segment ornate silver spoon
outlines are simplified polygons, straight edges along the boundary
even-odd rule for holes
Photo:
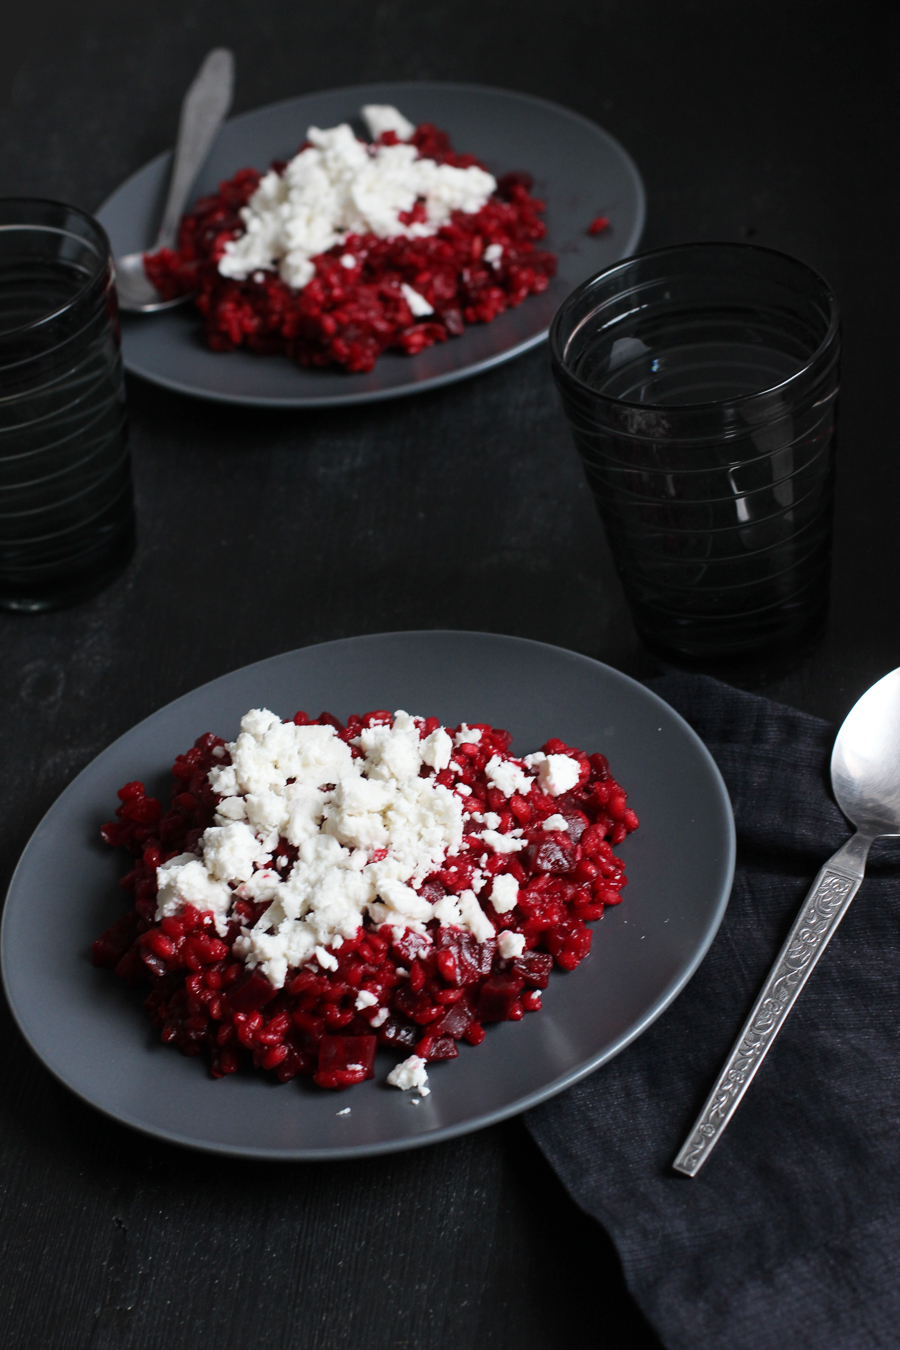
[[[854,705],[837,734],[831,761],[831,777],[835,800],[857,831],[820,870],[763,988],[718,1079],[673,1166],[675,1170],[693,1178],[717,1143],[821,954],[847,910],[863,879],[868,851],[876,836],[900,834],[900,667],[874,684]]]

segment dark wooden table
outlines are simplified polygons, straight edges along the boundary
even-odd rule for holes
[[[559,0],[553,5],[476,0],[254,0],[88,1],[78,7],[21,6],[1,121],[0,193],[60,197],[92,210],[120,180],[174,140],[180,96],[208,47],[224,43],[236,50],[237,112],[308,90],[375,79],[442,78],[517,88],[562,102],[605,125],[634,154],[650,195],[646,247],[693,239],[754,240],[801,256],[829,276],[843,304],[845,350],[832,617],[821,647],[763,692],[836,720],[872,680],[900,662],[896,508],[900,467],[892,418],[897,360],[896,11],[886,4],[837,5],[820,0]],[[657,669],[638,643],[550,379],[545,349],[444,392],[355,411],[261,415],[181,399],[135,381],[128,386],[141,541],[130,570],[96,601],[46,617],[1,616],[3,885],[40,815],[80,768],[135,721],[203,681],[274,652],[355,633],[439,626],[517,633],[583,651],[643,678]],[[166,1147],[108,1122],[59,1087],[26,1050],[3,1007],[0,1149],[2,1344],[18,1350],[156,1350],[160,1347],[443,1350],[465,1346],[549,1350],[587,1333],[589,1345],[632,1348],[659,1344],[629,1299],[606,1235],[573,1206],[518,1121],[448,1144],[372,1162],[312,1166],[235,1163]]]

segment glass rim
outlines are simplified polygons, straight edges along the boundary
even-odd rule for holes
[[[554,315],[549,332],[551,363],[563,376],[592,397],[609,405],[631,410],[661,412],[675,416],[705,410],[720,410],[726,407],[745,406],[753,401],[786,391],[809,372],[834,341],[840,326],[840,311],[834,291],[821,273],[807,263],[783,251],[756,244],[720,240],[668,245],[634,254],[611,265],[585,280],[566,297]],[[689,254],[704,250],[711,251],[730,250],[744,254],[766,255],[781,259],[806,272],[821,288],[828,306],[829,321],[825,334],[813,353],[805,360],[802,366],[784,381],[753,392],[724,399],[679,404],[638,402],[606,394],[587,383],[569,368],[561,350],[560,334],[564,313],[599,281],[646,259]],[[574,333],[567,340],[567,345]]]
[[[75,293],[63,304],[36,319],[0,333],[0,341],[7,342],[31,331],[36,331],[77,306],[102,275],[105,267],[112,264],[111,244],[104,228],[94,217],[82,209],[57,199],[34,197],[0,197],[0,234],[13,230],[42,231],[72,238],[92,249],[97,258],[97,263]],[[5,209],[15,206],[34,208],[49,208],[78,216],[98,238],[98,242],[104,246],[105,252],[100,249],[88,238],[58,225],[32,220],[11,221],[4,219]]]

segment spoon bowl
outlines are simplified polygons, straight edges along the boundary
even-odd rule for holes
[[[148,313],[168,310],[181,304],[192,298],[188,293],[168,300],[164,299],[150,281],[145,272],[142,251],[121,256],[115,260],[116,284],[119,305],[124,311]]]
[[[879,835],[900,835],[900,669],[888,673],[866,691],[851,710],[838,732],[831,759],[831,777],[835,799],[843,812],[862,834],[873,839]]]

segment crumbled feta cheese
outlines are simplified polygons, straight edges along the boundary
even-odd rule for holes
[[[215,745],[212,750],[212,755],[216,758],[224,758],[226,752],[223,745]]]
[[[513,910],[518,902],[519,887],[516,878],[510,874],[501,874],[493,878],[492,892],[490,899],[495,911],[499,914],[504,914]]]
[[[382,1006],[370,1019],[370,1026],[373,1028],[379,1028],[386,1021],[389,1014],[388,1008]]]
[[[471,795],[472,791],[471,787],[469,785],[462,783],[455,784],[455,791],[459,794],[465,796]],[[470,818],[479,818],[477,813],[470,813]]]
[[[462,917],[455,897],[448,894],[434,905],[433,913],[443,927],[462,926]]]
[[[393,106],[370,104],[362,106],[361,115],[373,140],[377,140],[385,131],[393,131],[401,141],[408,141],[415,132],[415,126]]]
[[[211,768],[208,779],[218,796],[215,823],[203,832],[196,854],[182,854],[157,868],[159,918],[179,913],[188,903],[213,914],[218,933],[224,935],[235,898],[266,906],[256,923],[243,927],[231,950],[250,968],[259,968],[276,988],[282,987],[290,969],[337,970],[335,951],[368,920],[391,930],[396,941],[409,929],[430,940],[428,922],[465,928],[481,942],[494,937],[494,928],[477,899],[487,884],[487,850],[506,855],[526,847],[520,827],[501,835],[499,813],[463,813],[465,790],[453,791],[435,780],[450,761],[454,739],[442,726],[422,739],[423,719],[398,710],[390,723],[365,728],[355,740],[361,753],[356,759],[332,726],[284,724],[272,711],[256,708],[244,715],[237,740],[224,748],[232,763]],[[435,904],[418,892],[424,880],[463,847],[464,828],[480,864],[462,895],[445,895]],[[508,913],[517,904],[518,886],[511,874],[493,878],[491,897],[496,913]],[[370,1024],[377,1029],[388,1016],[375,995],[360,990],[356,1010],[372,1009]],[[557,779],[569,765],[577,776],[578,764],[567,756],[535,756],[541,765],[555,759]],[[457,744],[478,743],[483,733],[462,723],[455,737]],[[495,757],[492,764],[507,767],[530,783],[520,766]],[[280,849],[285,839],[298,850],[293,864]],[[472,837],[476,823],[484,829]]]
[[[498,935],[498,951],[503,958],[508,960],[520,956],[524,950],[525,940],[524,935],[505,930]]]
[[[412,1055],[393,1068],[387,1076],[387,1083],[404,1091],[415,1089],[419,1090],[423,1096],[430,1095],[430,1090],[427,1086],[427,1072],[425,1067],[426,1061],[417,1055]]]
[[[345,1116],[351,1114],[351,1109],[352,1108],[348,1107],[336,1112],[336,1116]]]
[[[222,881],[246,881],[252,876],[255,863],[263,864],[269,860],[267,852],[262,848],[252,829],[243,821],[234,821],[224,826],[213,826],[206,829],[202,837],[203,857],[204,864],[210,876]]]
[[[510,760],[505,760],[496,754],[486,765],[485,773],[490,783],[508,799],[517,793],[526,797],[534,780],[526,774],[520,765]]]
[[[232,766],[213,767],[208,774],[208,780],[214,791],[221,796],[227,797],[238,792],[238,786],[235,771]]]
[[[544,755],[540,752],[526,757],[524,763],[530,767],[537,769],[539,788],[555,798],[577,786],[580,774],[580,766],[577,760],[565,754]]]
[[[200,911],[211,911],[216,917],[216,929],[223,933],[226,925],[221,921],[228,912],[234,897],[229,887],[223,881],[212,878],[205,866],[194,854],[184,853],[174,857],[157,869],[158,896],[156,920],[179,913],[186,904],[194,905]]]
[[[239,796],[224,797],[218,804],[215,812],[216,824],[224,825],[233,820],[245,820],[247,816],[247,810],[244,798]]]
[[[470,888],[460,894],[457,899],[462,926],[470,931],[478,942],[484,942],[496,935],[493,925],[481,907],[475,894]]]
[[[485,248],[483,256],[485,262],[495,267],[498,267],[503,254],[503,246],[498,243],[492,243]]]
[[[342,266],[347,269],[353,269],[357,264],[357,260],[355,256],[349,253],[341,255],[340,260],[339,260]]]
[[[568,824],[565,818],[559,814],[554,814],[547,818],[542,823],[542,828],[547,831],[568,831]]]
[[[370,146],[358,140],[347,123],[329,129],[309,128],[306,139],[311,143],[288,163],[282,173],[266,173],[241,213],[245,232],[226,243],[217,267],[222,276],[243,280],[259,269],[277,269],[283,281],[295,289],[303,289],[316,273],[312,258],[344,243],[348,235],[372,233],[380,238],[431,236],[448,223],[454,210],[470,213],[479,212],[497,186],[494,177],[476,166],[462,168],[419,157],[416,147],[406,143]],[[411,126],[396,110],[368,106],[381,130]],[[400,219],[420,200],[424,202],[426,220],[406,224]],[[390,113],[392,126],[384,125],[385,114]]]
[[[466,723],[462,723],[454,738],[454,744],[458,747],[463,744],[470,744],[477,745],[481,739],[482,733],[479,728],[469,728]]]
[[[451,738],[444,728],[440,727],[422,741],[420,751],[422,763],[433,767],[437,773],[449,767],[453,746]],[[472,789],[466,788],[467,794]],[[458,790],[463,790],[461,785]]]
[[[424,317],[434,313],[434,309],[425,297],[405,283],[401,283],[401,292],[409,307],[413,317]]]
[[[481,836],[482,841],[497,853],[517,852],[526,846],[526,841],[519,837],[522,832],[517,830],[506,834],[502,834],[494,830],[486,829]]]

